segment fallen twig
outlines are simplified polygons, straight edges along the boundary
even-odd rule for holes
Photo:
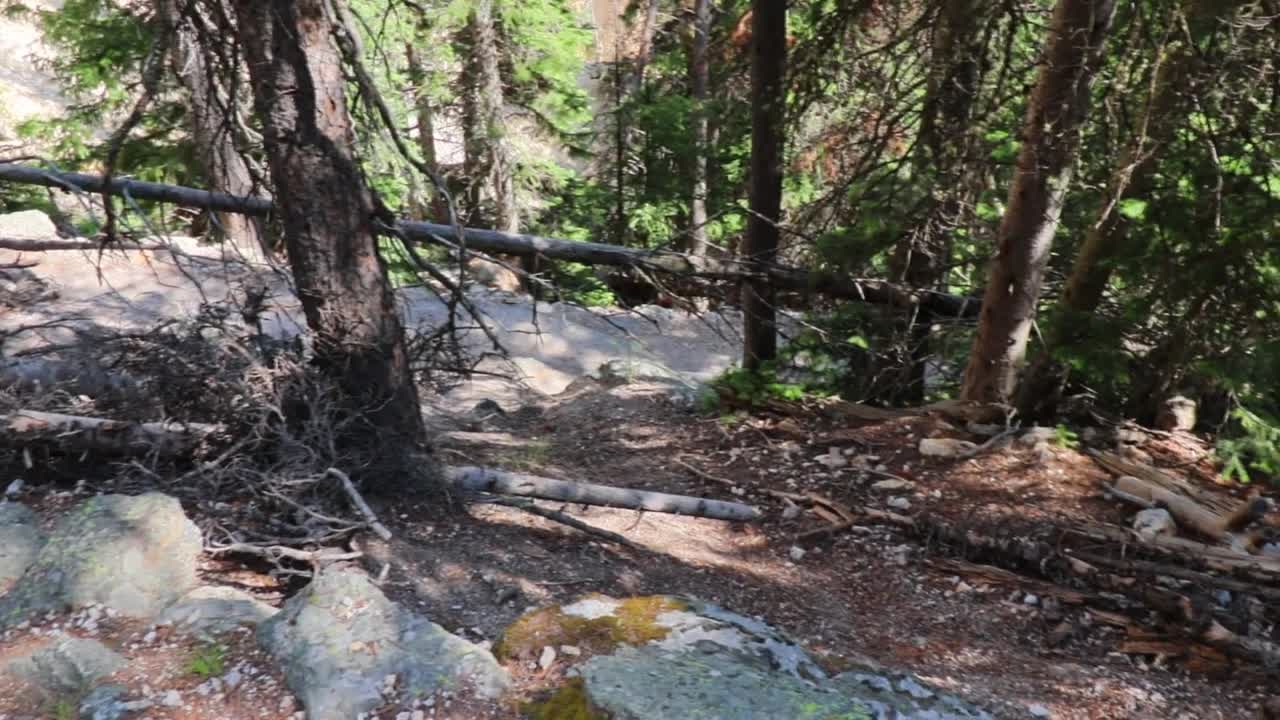
[[[564,525],[613,543],[620,544],[633,549],[644,549],[639,545],[617,533],[596,527],[575,518],[561,511],[553,510],[537,506],[532,500],[521,500],[509,498],[493,498],[486,502],[515,508]]]
[[[375,514],[357,490],[348,475],[342,471],[332,467],[325,470],[325,475],[336,478],[341,484],[344,490],[354,505],[365,518],[370,529],[384,541],[392,540],[392,534],[388,528],[380,522]]]

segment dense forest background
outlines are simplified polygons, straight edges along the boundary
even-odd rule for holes
[[[802,320],[780,350],[748,341],[746,370],[729,374],[721,385],[746,398],[826,392],[877,404],[913,404],[950,397],[1015,405],[1024,417],[1053,424],[1090,411],[1154,421],[1171,398],[1182,394],[1200,403],[1199,430],[1218,431],[1227,474],[1246,482],[1280,474],[1280,75],[1277,64],[1280,5],[1273,1],[797,0],[787,5],[740,0],[641,0],[631,4],[561,0],[350,0],[339,42],[351,62],[344,70],[360,169],[381,204],[399,217],[802,268],[812,273],[888,282],[906,300],[879,304],[827,299],[817,293],[712,287],[713,305],[746,307],[748,331],[777,307]],[[245,66],[249,45],[224,2],[69,0],[53,11],[6,2],[5,12],[37,18],[56,54],[50,68],[75,104],[64,117],[26,121],[20,128],[60,170],[80,169],[246,194],[272,193],[261,113],[255,113]],[[661,299],[682,289],[626,282],[582,264],[525,262],[523,269],[573,303],[606,304]],[[229,214],[212,217],[143,203],[155,223],[274,248],[282,229]],[[418,266],[390,241],[382,246],[395,283],[420,283]],[[105,225],[81,220],[83,234],[146,232],[142,217],[106,214]],[[947,316],[919,298],[934,296],[984,301],[982,316]],[[3,184],[0,205],[13,209],[49,203],[41,190]],[[769,201],[767,152],[775,152],[781,195]]]

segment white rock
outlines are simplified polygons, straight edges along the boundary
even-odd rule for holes
[[[578,647],[570,645],[561,645],[559,649],[561,653],[567,656],[577,657],[581,655],[581,651]]]
[[[1045,719],[1052,717],[1052,713],[1046,706],[1037,703],[1029,706],[1028,710],[1033,717]]]
[[[976,450],[977,445],[969,441],[943,438],[925,438],[920,441],[918,450],[921,455],[936,457],[957,457]]]
[[[795,504],[788,504],[784,509],[781,515],[784,520],[792,520],[799,516],[801,512],[800,506]]]
[[[792,546],[789,550],[789,555],[792,560],[797,562],[803,559],[806,553],[804,549],[798,546]]]
[[[18,478],[9,483],[5,491],[5,496],[10,498],[18,496],[23,491],[25,484],[24,479]]]
[[[840,449],[836,447],[830,447],[827,454],[815,457],[815,461],[830,469],[834,470],[845,467],[849,464],[848,458],[844,456]]]
[[[877,481],[870,486],[873,490],[889,492],[894,492],[914,489],[915,483],[906,479],[894,479],[888,479]]]
[[[538,666],[544,671],[550,668],[555,662],[557,655],[555,648],[545,645],[541,652],[538,662]]]
[[[910,500],[904,497],[892,497],[887,501],[887,505],[893,509],[905,511],[911,509],[911,504]]]
[[[1177,530],[1176,522],[1168,510],[1161,508],[1151,508],[1140,511],[1136,514],[1133,521],[1133,527],[1142,539],[1149,541],[1159,536],[1176,534]]]
[[[168,707],[180,707],[182,704],[182,699],[180,693],[176,690],[169,690],[163,697],[160,702],[161,705]]]

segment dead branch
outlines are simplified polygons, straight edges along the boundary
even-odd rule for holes
[[[762,515],[758,509],[741,503],[586,483],[574,482],[471,466],[444,468],[447,483],[459,490],[531,497],[574,503],[669,513],[733,521],[750,521],[759,519]]]
[[[76,250],[127,250],[160,251],[175,250],[171,246],[159,243],[112,242],[86,239],[60,239],[56,240],[27,238],[12,238],[0,237],[0,249],[21,252],[71,251]]]
[[[380,522],[375,514],[357,490],[347,474],[333,467],[326,469],[325,475],[338,479],[344,490],[354,505],[365,518],[370,529],[384,541],[392,540],[392,534],[386,526]]]
[[[665,251],[628,248],[604,244],[403,220],[395,226],[408,240],[446,245],[461,232],[468,248],[494,254],[539,256],[553,260],[636,268],[653,273],[683,275],[736,282],[762,274],[777,288],[807,294],[825,295],[842,299],[907,308],[925,308],[935,317],[976,318],[980,311],[981,297],[966,297],[925,290],[913,290],[882,281],[851,278],[838,273],[812,272],[775,264],[766,265]],[[261,198],[247,198],[178,186],[113,178],[108,183],[100,176],[78,173],[60,173],[9,163],[0,163],[0,180],[103,193],[120,194],[219,212],[232,212],[261,216],[272,212],[272,201]]]
[[[247,554],[277,562],[282,559],[289,559],[316,565],[324,563],[357,559],[364,556],[362,552],[336,552],[328,550],[307,551],[280,545],[263,546],[247,543],[232,543],[224,546],[207,547],[205,551],[214,554]]]
[[[192,452],[201,442],[223,430],[221,426],[212,424],[167,422],[140,423],[20,409],[6,415],[0,415],[0,443],[19,446],[39,442],[47,442],[80,450],[90,450],[122,454],[153,453],[165,456],[183,455]]]

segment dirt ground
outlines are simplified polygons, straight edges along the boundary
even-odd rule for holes
[[[941,516],[961,524],[1014,531],[1053,519],[1124,523],[1129,512],[1098,495],[1098,482],[1106,474],[1086,456],[1069,447],[1031,448],[1016,443],[961,461],[923,458],[915,450],[921,437],[971,437],[937,418],[915,417],[839,426],[821,417],[707,416],[674,405],[661,386],[627,385],[610,389],[587,381],[561,396],[505,413],[493,407],[439,424],[437,453],[449,464],[483,464],[540,475],[749,502],[765,511],[764,521],[749,524],[547,503],[601,529],[622,534],[640,548],[624,547],[510,507],[483,503],[451,504],[438,499],[373,503],[394,535],[389,543],[361,536],[364,561],[389,595],[471,641],[495,642],[504,627],[526,610],[596,592],[612,595],[667,594],[698,597],[771,622],[810,649],[832,672],[852,661],[870,661],[916,673],[928,681],[992,709],[999,717],[1228,719],[1262,717],[1260,707],[1271,693],[1266,676],[1245,666],[1190,667],[1173,659],[1118,652],[1124,634],[1081,608],[1059,600],[1061,587],[1019,577],[974,577],[950,550],[872,523],[797,541],[798,535],[827,525],[827,521],[764,492],[817,493],[846,505]],[[207,678],[192,669],[200,645],[149,633],[153,628],[103,624],[94,635],[145,661],[115,680],[141,691],[178,690],[185,704],[148,710],[150,718],[290,718],[297,704],[247,641],[219,648],[226,667],[252,667],[261,680],[251,703],[234,693],[199,693]],[[208,560],[203,571],[209,581],[235,585],[277,604],[289,589],[260,571],[234,562]],[[512,663],[521,699],[535,698],[562,678],[563,660],[544,670],[531,658]],[[4,635],[0,656],[10,656],[54,628],[83,635],[75,617],[49,617],[39,625]],[[517,717],[514,707],[488,705],[447,712],[442,705],[421,710],[421,717]],[[32,704],[13,688],[0,688],[0,718],[31,717]],[[30,500],[51,520],[77,496],[66,489]],[[59,717],[56,706],[43,706],[37,717]],[[1177,441],[1162,449],[1177,454]]]

